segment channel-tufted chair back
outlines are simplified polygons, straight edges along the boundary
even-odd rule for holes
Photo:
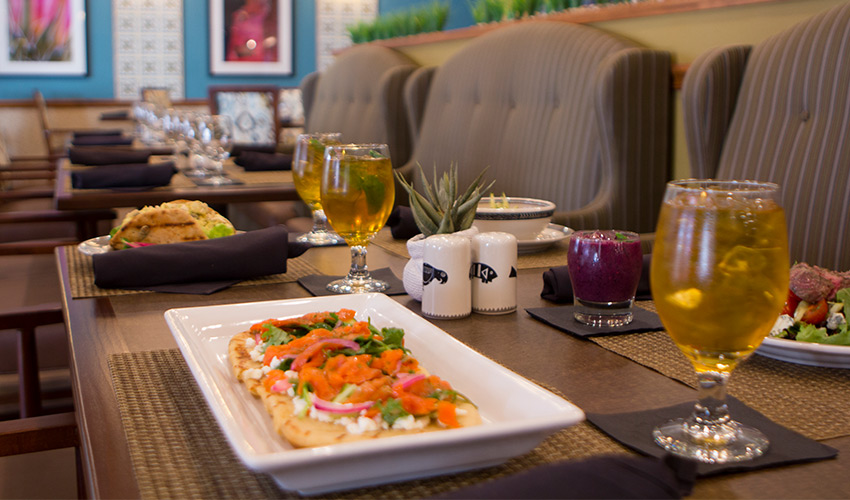
[[[534,21],[498,29],[469,43],[438,68],[419,69],[407,84],[406,97],[416,140],[412,159],[402,170],[408,176],[417,162],[429,173],[435,164],[439,173],[458,163],[460,184],[465,187],[483,168],[488,167],[487,179],[495,179],[494,193],[548,199],[558,206],[553,221],[575,228],[618,228],[644,232],[653,231],[669,171],[669,104],[670,54],[646,49],[597,29],[562,22]]]
[[[846,3],[811,18],[754,46],[727,46],[708,51],[692,63],[683,85],[683,108],[690,161],[695,176],[725,179],[751,179],[776,182],[780,185],[789,228],[791,259],[843,271],[850,269],[850,116],[850,3]]]

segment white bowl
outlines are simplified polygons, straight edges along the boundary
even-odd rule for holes
[[[490,198],[485,197],[479,202],[473,226],[477,227],[480,232],[488,232],[499,231],[513,234],[519,241],[534,240],[548,225],[556,207],[553,202],[538,199],[517,197],[496,198],[496,206],[492,206]],[[509,203],[507,207],[500,206],[505,200]]]

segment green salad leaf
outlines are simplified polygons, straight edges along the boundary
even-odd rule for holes
[[[408,416],[409,412],[405,411],[400,400],[395,398],[390,398],[383,402],[376,402],[376,408],[380,410],[382,418],[387,423],[392,426],[397,419]]]
[[[837,334],[829,335],[826,328],[818,328],[810,324],[800,323],[800,330],[797,334],[796,341],[810,342],[835,345],[845,345],[850,346],[850,331],[846,322],[839,327]]]
[[[264,323],[262,326],[268,329],[261,335],[261,339],[271,345],[281,345],[289,342],[293,339],[286,331],[277,327],[270,323]]]
[[[841,302],[844,304],[843,312],[846,319],[850,317],[850,288],[845,288],[840,290],[836,294],[836,301]]]

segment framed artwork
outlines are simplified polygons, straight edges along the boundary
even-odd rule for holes
[[[0,74],[37,75],[83,75],[87,74],[86,17],[86,9],[85,0],[7,0],[0,3]]]
[[[210,0],[210,73],[216,75],[288,75],[292,73],[293,30],[292,25],[292,0]]]

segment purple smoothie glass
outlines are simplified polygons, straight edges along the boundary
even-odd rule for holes
[[[642,268],[642,250],[638,234],[633,232],[613,230],[576,231],[571,237],[568,252],[568,266],[573,290],[575,311],[574,316],[579,322],[594,326],[611,327],[629,324],[633,319],[632,307]]]

